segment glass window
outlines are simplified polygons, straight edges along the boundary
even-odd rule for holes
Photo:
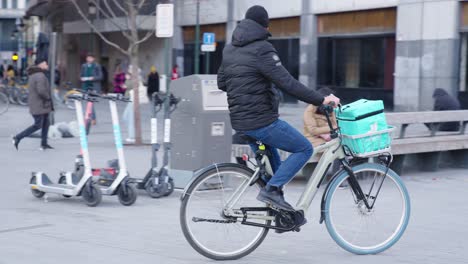
[[[7,7],[8,9],[7,0],[2,0],[1,4],[2,2],[2,8],[6,9]]]
[[[318,84],[338,87],[357,88],[375,88],[380,89],[393,90],[393,78],[395,55],[395,40],[394,36],[388,37],[383,36],[379,37],[347,38],[320,38],[319,43],[318,66]]]
[[[12,0],[12,7],[13,9],[17,9],[18,8],[17,1],[18,0]]]

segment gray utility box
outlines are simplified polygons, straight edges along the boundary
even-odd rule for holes
[[[171,136],[172,148],[170,157],[171,171],[176,188],[184,188],[192,177],[195,171],[215,163],[230,162],[231,158],[232,130],[230,122],[228,106],[226,93],[217,88],[217,75],[191,75],[171,82],[170,90],[174,95],[181,98],[178,108],[174,111],[171,117],[172,121]]]

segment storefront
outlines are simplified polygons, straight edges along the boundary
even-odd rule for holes
[[[395,59],[395,42],[396,12],[395,8],[382,9],[318,15],[318,57],[317,80],[318,87],[328,86],[334,90],[346,103],[360,98],[377,99],[383,99],[387,108],[393,108],[394,71]]]

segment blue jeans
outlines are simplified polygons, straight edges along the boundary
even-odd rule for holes
[[[268,149],[270,162],[274,173],[273,177],[268,181],[268,185],[281,188],[282,187],[289,182],[311,157],[313,152],[313,148],[311,144],[301,133],[284,121],[278,119],[278,120],[265,127],[254,130],[244,131],[245,134],[255,139],[260,141],[267,146]],[[277,148],[292,153],[282,164]],[[255,144],[251,144],[252,151],[256,152],[259,146]]]

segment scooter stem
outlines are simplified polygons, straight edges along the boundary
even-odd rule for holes
[[[114,138],[115,144],[117,151],[120,169],[120,170],[125,171],[127,171],[125,158],[123,149],[123,145],[122,140],[118,114],[116,103],[114,100],[109,100],[109,103],[111,112],[111,116],[113,127]]]
[[[80,141],[81,151],[83,158],[85,173],[90,175],[92,174],[91,169],[90,157],[88,149],[88,145],[86,132],[83,114],[83,109],[81,101],[77,100],[74,100],[75,105],[75,109],[79,127],[79,131]]]

